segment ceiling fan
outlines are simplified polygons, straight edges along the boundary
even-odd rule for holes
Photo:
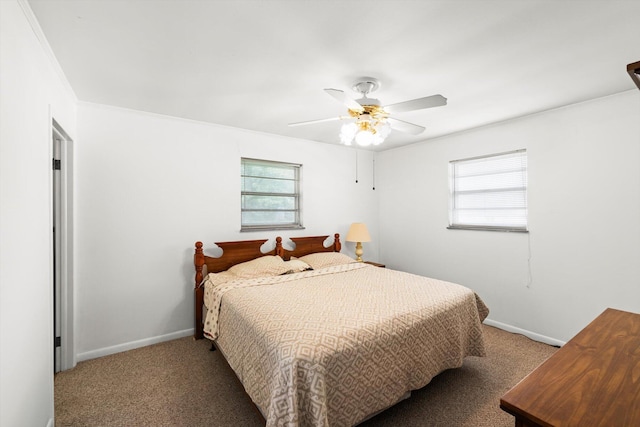
[[[369,94],[375,91],[380,87],[380,83],[376,78],[364,77],[353,82],[352,89],[362,95],[360,99],[355,100],[348,96],[344,91],[336,89],[324,89],[327,93],[347,107],[348,115],[324,119],[290,123],[289,126],[299,126],[339,120],[348,120],[342,127],[340,135],[341,142],[349,146],[354,139],[360,146],[378,145],[387,137],[392,129],[417,136],[426,129],[422,126],[403,121],[391,116],[392,114],[447,105],[447,99],[440,94],[383,106],[377,98],[367,98]]]

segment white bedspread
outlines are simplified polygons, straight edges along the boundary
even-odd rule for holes
[[[465,356],[481,356],[485,355],[481,324],[489,310],[474,292],[460,285],[360,263],[354,263],[305,272],[259,279],[230,280],[222,275],[209,275],[205,282],[205,302],[208,312],[205,322],[205,335],[215,339],[250,396],[265,416],[268,426],[353,426],[369,416],[396,403],[406,392],[424,387],[436,375],[444,370],[461,366]]]

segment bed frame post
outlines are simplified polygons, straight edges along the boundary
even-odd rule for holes
[[[195,295],[194,302],[195,300],[195,306],[194,308],[195,312],[194,339],[203,339],[202,310],[202,306],[204,302],[204,289],[201,285],[203,278],[203,266],[205,262],[202,246],[203,248],[203,243],[198,241],[195,245],[194,263],[196,272],[194,289]]]
[[[278,236],[276,239],[275,255],[279,256],[284,259],[285,254],[284,253],[284,249],[282,245],[282,237]]]
[[[340,237],[339,233],[335,233],[334,236],[334,251],[336,252],[340,252],[341,250],[341,246]]]

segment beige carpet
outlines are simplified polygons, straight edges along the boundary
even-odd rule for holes
[[[56,426],[130,426],[260,426],[264,424],[242,387],[218,352],[210,352],[208,340],[193,341],[190,337],[176,340],[80,363],[74,369],[57,374],[55,378],[55,406]],[[532,341],[522,336],[484,326],[488,355],[484,358],[468,357],[462,368],[446,371],[435,378],[425,388],[413,392],[411,397],[361,425],[366,427],[383,426],[437,426],[512,427],[515,419],[498,408],[500,397],[527,374],[557,350],[553,347]]]

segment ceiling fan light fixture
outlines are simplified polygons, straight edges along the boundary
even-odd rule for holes
[[[355,140],[358,145],[361,146],[365,147],[374,144],[375,134],[370,131],[359,131],[355,136]]]
[[[353,123],[344,123],[341,129],[340,136],[341,142],[346,145],[351,145],[352,141],[354,141],[360,146],[378,145],[382,143],[390,133],[391,129],[390,125],[385,121],[373,121],[369,119],[363,119]]]
[[[389,123],[385,121],[386,122],[378,122],[375,127],[376,131],[376,137],[374,140],[374,145],[378,145],[384,141],[389,135],[391,131],[391,127]]]
[[[344,123],[341,128],[340,137],[341,142],[345,145],[351,145],[351,143],[354,139],[358,131],[358,127],[356,123]]]

